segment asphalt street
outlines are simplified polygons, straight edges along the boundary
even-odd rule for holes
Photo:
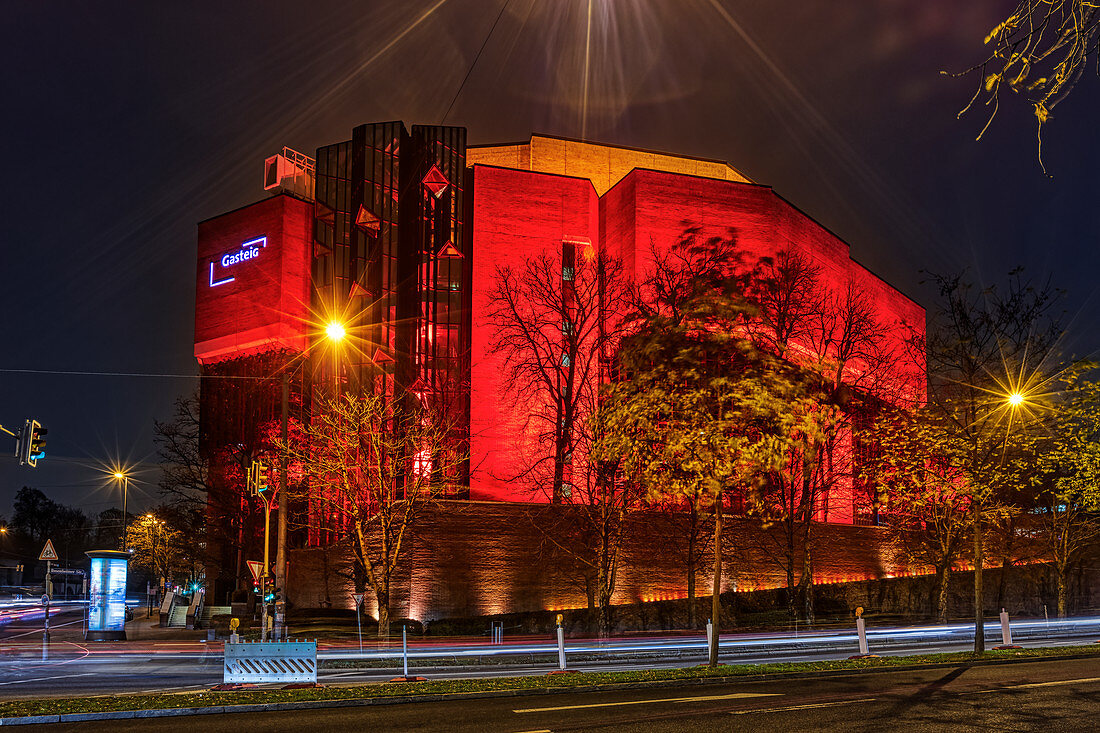
[[[0,631],[0,699],[35,697],[193,691],[208,688],[222,681],[222,646],[177,639],[153,639],[148,636],[153,630],[134,624],[134,641],[110,648],[81,642],[79,613],[68,613],[52,618],[54,633],[47,660],[41,658],[41,620],[9,624]],[[742,664],[846,658],[856,651],[848,642],[815,648],[756,649],[740,647],[723,637],[722,662]],[[432,679],[471,678],[544,674],[557,666],[550,660],[537,663],[442,666],[412,659],[410,671]],[[628,657],[613,655],[603,659],[570,657],[569,668],[581,671],[610,671],[692,666],[703,659],[700,653],[645,654]],[[399,674],[398,666],[363,669],[320,669],[319,681],[327,685],[352,685],[383,682]],[[902,635],[902,639],[881,652],[896,655],[969,650],[972,644],[966,639],[930,641],[923,637]],[[1096,634],[1040,641],[1042,646],[1092,643]],[[659,638],[646,643],[663,644]],[[1024,642],[1028,647],[1040,643]]]
[[[570,692],[498,698],[282,712],[226,714],[91,723],[98,730],[173,732],[263,730],[364,730],[492,733],[547,732],[582,730],[723,731],[937,731],[1094,731],[1100,711],[1100,659],[1081,659],[901,671],[796,680],[705,684],[609,692]],[[31,727],[58,732],[84,730],[89,723]]]

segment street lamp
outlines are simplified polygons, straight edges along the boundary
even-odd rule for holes
[[[343,324],[337,321],[327,324],[325,331],[327,337],[334,342],[340,342],[346,337],[346,330]]]
[[[122,519],[123,523],[122,548],[124,552],[127,548],[127,506],[128,484],[129,475],[120,470],[116,470],[113,474],[113,478],[121,482],[123,489]]]
[[[1015,407],[1020,406],[1024,402],[1025,398],[1023,394],[1019,392],[1013,392],[1007,396],[1007,400],[1010,406]]]

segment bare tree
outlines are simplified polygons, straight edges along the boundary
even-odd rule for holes
[[[629,292],[620,260],[590,246],[565,244],[561,256],[544,253],[528,258],[519,267],[499,266],[490,295],[488,318],[493,330],[492,349],[503,355],[509,393],[528,420],[517,440],[521,457],[515,473],[505,477],[558,504],[569,498],[573,485],[571,475],[587,453],[586,423],[596,409],[599,386],[607,377],[608,365],[622,331],[622,320]]]
[[[389,634],[390,606],[394,576],[405,550],[408,533],[422,512],[436,503],[460,477],[466,459],[450,438],[454,433],[437,412],[420,402],[414,394],[366,394],[323,399],[309,424],[301,426],[302,440],[291,440],[286,447],[289,458],[309,487],[309,498],[331,522],[338,539],[349,539],[357,592],[367,587],[376,596],[380,638]]]
[[[519,268],[500,266],[490,297],[489,319],[494,331],[492,348],[502,355],[511,396],[527,421],[517,440],[520,457],[513,473],[505,478],[558,505],[570,507],[565,513],[537,512],[533,515],[546,542],[572,558],[583,574],[589,594],[599,608],[601,633],[611,633],[610,605],[620,565],[625,516],[635,495],[630,484],[616,478],[615,464],[592,460],[591,448],[599,426],[594,417],[599,409],[599,388],[608,378],[611,360],[620,339],[630,291],[620,260],[590,245],[564,243],[560,256],[543,253],[526,259]]]

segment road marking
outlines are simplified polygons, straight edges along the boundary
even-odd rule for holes
[[[811,709],[828,707],[859,703],[872,702],[877,698],[865,698],[853,700],[828,702],[815,704],[798,705],[774,708],[756,709],[734,711],[730,711],[730,714],[739,715],[744,714],[765,713]]]
[[[783,693],[733,693],[724,695],[657,699],[649,699],[615,702],[587,704],[513,710],[514,713],[557,712],[555,711],[589,709],[607,707],[625,706],[649,704],[699,702],[761,697],[782,696]]]
[[[6,685],[19,684],[52,680],[85,676],[92,676],[97,673],[84,673],[64,675],[53,676],[1,682],[0,685]]]
[[[1100,682],[1100,676],[1093,678],[1084,678],[1034,683],[1026,683],[1014,685],[1009,685],[976,691],[960,693],[961,694],[984,694],[993,693],[1009,689],[1019,689],[1034,688],[1082,683]]]

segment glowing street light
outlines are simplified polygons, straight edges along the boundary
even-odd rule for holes
[[[127,522],[127,506],[128,484],[129,476],[123,470],[116,470],[113,474],[113,478],[122,483],[123,493],[122,516],[123,523],[122,550],[125,551],[127,547],[127,531],[128,527]]]
[[[1007,400],[1010,406],[1015,407],[1019,406],[1024,402],[1025,398],[1023,394],[1018,392],[1014,392],[1008,395]]]
[[[346,330],[342,323],[333,321],[327,325],[325,331],[327,337],[334,342],[340,342],[346,337]]]

